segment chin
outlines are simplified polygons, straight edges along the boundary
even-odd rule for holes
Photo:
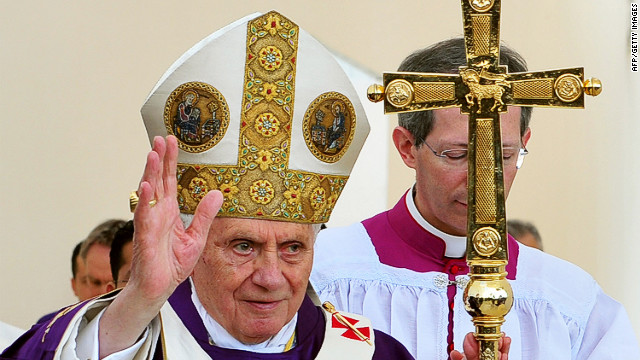
[[[278,322],[278,324],[274,323],[266,323],[262,320],[253,324],[248,324],[246,331],[242,331],[241,338],[237,339],[246,344],[257,344],[265,341],[275,335],[283,328],[285,324]]]
[[[458,218],[457,225],[451,227],[450,231],[450,235],[459,236],[466,236],[467,234],[467,217],[465,212],[465,215]]]

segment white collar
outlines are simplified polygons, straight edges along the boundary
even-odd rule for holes
[[[235,349],[259,353],[279,353],[283,352],[287,343],[293,335],[296,327],[298,314],[296,313],[290,322],[289,322],[275,335],[264,342],[257,344],[245,344],[236,339],[230,334],[218,323],[210,316],[199,299],[197,295],[193,281],[191,277],[188,277],[192,291],[191,299],[198,313],[202,320],[209,335],[210,339],[214,339],[215,345],[222,348]]]
[[[460,236],[456,236],[445,233],[431,225],[419,212],[415,204],[413,195],[415,184],[410,191],[408,191],[405,197],[406,205],[412,217],[422,228],[440,238],[445,242],[445,256],[452,258],[459,258],[464,256],[466,252],[466,237]]]

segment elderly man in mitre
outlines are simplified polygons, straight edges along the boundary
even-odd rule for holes
[[[130,280],[123,289],[65,309],[49,322],[36,325],[4,353],[1,358],[22,359],[362,359],[413,359],[406,349],[392,337],[373,329],[366,317],[336,311],[331,304],[316,307],[306,293],[313,257],[313,244],[320,224],[327,221],[369,130],[364,111],[348,78],[329,52],[293,22],[276,12],[248,16],[205,38],[186,53],[161,78],[141,110],[152,145],[137,193],[133,262]],[[313,125],[332,126],[335,103],[341,105],[344,127],[344,143],[339,152],[327,152],[313,141],[311,131]],[[200,122],[191,128],[198,136],[184,137],[177,133],[186,97],[192,112],[200,113]],[[214,119],[220,124],[213,133],[202,126]],[[318,112],[324,113],[323,124],[317,124]],[[470,357],[477,348],[469,341]],[[508,340],[502,349],[508,352]]]

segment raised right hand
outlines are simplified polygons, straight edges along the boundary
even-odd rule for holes
[[[99,337],[101,358],[129,347],[135,343],[146,327],[159,312],[162,306],[178,285],[188,277],[197,263],[206,242],[210,226],[222,203],[222,194],[218,191],[211,191],[202,199],[197,208],[191,225],[185,229],[180,218],[177,200],[177,182],[176,173],[178,149],[177,140],[174,136],[167,136],[166,141],[161,137],[154,138],[152,151],[148,154],[145,168],[138,190],[139,201],[134,214],[134,247],[130,280],[126,286],[107,309],[100,321]],[[151,205],[153,199],[156,203]]]
[[[130,280],[127,285],[149,301],[160,300],[164,302],[181,282],[185,280],[192,271],[203,250],[211,224],[222,202],[222,194],[218,191],[210,191],[197,207],[193,220],[188,229],[184,229],[179,213],[177,201],[177,181],[176,174],[178,147],[175,136],[168,136],[166,140],[160,137],[154,139],[153,149],[149,154],[138,192],[139,202],[134,214],[134,250]],[[153,199],[157,202],[153,207],[149,204]]]

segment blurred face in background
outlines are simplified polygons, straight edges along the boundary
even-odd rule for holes
[[[93,244],[87,253],[87,257],[85,262],[86,268],[87,285],[89,289],[90,297],[94,297],[106,293],[108,284],[113,281],[110,266],[109,255],[110,251],[110,247],[100,244]]]
[[[73,278],[71,278],[71,284],[73,291],[75,295],[79,301],[83,301],[91,298],[91,290],[88,284],[86,272],[86,268],[84,262],[79,255],[74,258],[76,265],[76,272]]]

